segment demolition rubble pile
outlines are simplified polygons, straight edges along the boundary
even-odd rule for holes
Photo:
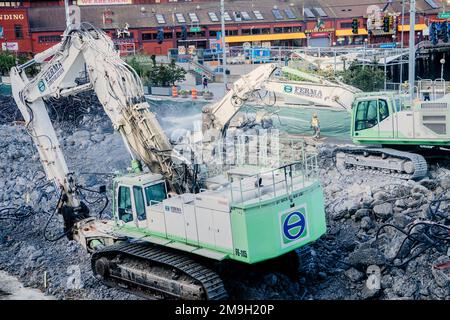
[[[322,181],[325,193],[328,232],[319,241],[298,251],[301,261],[296,278],[273,271],[261,278],[255,267],[237,275],[232,284],[231,294],[237,298],[264,299],[450,299],[450,282],[433,268],[435,264],[448,260],[448,232],[425,223],[411,228],[415,221],[432,221],[439,224],[449,223],[450,217],[450,170],[448,164],[432,165],[429,178],[416,182],[361,174],[347,175],[336,168],[333,161],[334,145],[324,144],[318,146]],[[92,276],[89,256],[80,245],[61,236],[62,224],[61,217],[53,214],[59,196],[53,186],[47,183],[35,148],[22,123],[4,122],[0,126],[0,250],[0,269],[18,277],[24,285],[37,288],[60,299],[136,299],[136,297],[119,290],[108,288]],[[113,132],[110,122],[97,108],[57,123],[56,128],[70,168],[80,177],[79,183],[92,190],[106,184],[110,189],[113,174],[125,170],[129,164],[129,158],[120,136]],[[105,207],[105,196],[85,191],[84,195],[94,215]],[[102,217],[109,216],[111,207],[108,203]]]

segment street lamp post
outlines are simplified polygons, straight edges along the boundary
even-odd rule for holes
[[[440,58],[441,68],[441,79],[443,79],[444,69],[445,60],[443,57],[441,60]]]
[[[410,0],[410,20],[409,43],[409,72],[408,76],[409,88],[410,101],[412,102],[414,98],[415,71],[415,22],[416,4],[416,0]]]
[[[70,25],[70,20],[69,9],[69,5],[68,0],[65,0],[64,3],[65,9],[66,23],[66,27],[69,27]]]

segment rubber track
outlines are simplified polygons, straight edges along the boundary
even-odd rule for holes
[[[362,154],[367,151],[371,155],[378,155],[385,154],[389,156],[394,158],[405,159],[412,161],[414,165],[415,170],[413,174],[399,173],[386,173],[382,171],[383,167],[379,170],[375,169],[364,169],[364,171],[379,175],[384,175],[397,178],[404,179],[420,179],[426,176],[428,171],[427,163],[424,157],[418,154],[408,152],[400,151],[394,149],[384,148],[369,148],[347,147],[339,147],[334,152],[335,156],[339,152],[354,154]],[[351,171],[358,171],[358,169],[345,169]]]
[[[95,261],[103,256],[109,257],[112,253],[114,257],[118,255],[125,255],[149,262],[154,262],[177,269],[187,274],[187,275],[201,283],[205,291],[207,300],[220,300],[227,299],[228,295],[225,289],[221,278],[217,273],[199,263],[182,253],[178,253],[173,250],[144,242],[125,242],[106,247],[96,252],[92,255],[91,262],[92,268],[94,271]],[[127,279],[122,280],[127,281]]]

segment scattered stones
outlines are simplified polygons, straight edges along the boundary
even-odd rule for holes
[[[387,202],[384,203],[376,205],[373,207],[373,211],[375,214],[377,216],[385,220],[391,217],[393,212],[393,207],[391,203]]]
[[[372,211],[369,209],[365,209],[363,208],[356,211],[353,217],[355,221],[359,221],[360,220],[364,217],[370,216],[369,215]]]
[[[354,268],[351,268],[344,272],[344,274],[353,282],[358,282],[363,279],[364,275],[365,274],[361,272]]]

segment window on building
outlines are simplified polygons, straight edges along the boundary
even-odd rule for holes
[[[38,42],[41,43],[49,43],[60,42],[61,40],[61,36],[57,35],[50,35],[46,36],[39,36],[38,38]]]
[[[233,12],[234,20],[237,21],[242,21],[242,16],[240,12],[235,12],[237,11]]]
[[[283,28],[281,27],[274,27],[274,33],[282,33],[283,32]]]
[[[309,8],[304,8],[304,14],[305,14],[307,18],[315,18],[315,16],[311,9]]]
[[[189,13],[189,17],[192,23],[199,23],[199,21],[198,17],[196,13]]]
[[[210,31],[209,32],[209,36],[212,37],[216,37],[217,35],[217,31],[212,30]]]
[[[142,39],[143,41],[147,41],[152,40],[156,38],[156,34],[154,33],[143,33],[142,35]]]
[[[317,13],[318,13],[320,17],[326,17],[328,16],[325,12],[321,7],[316,7],[314,8]]]
[[[294,26],[293,28],[292,26],[292,31],[295,32],[301,32],[302,31],[302,27],[300,26]]]
[[[181,13],[176,13],[175,15],[178,22],[181,23],[186,23],[186,21],[184,15]]]
[[[283,33],[289,33],[293,32],[293,28],[291,27],[283,27]]]
[[[247,20],[252,20],[252,19],[247,11],[241,11],[241,15],[244,20],[249,21]]]
[[[292,10],[293,9],[288,8],[287,7],[284,11],[286,15],[288,18],[289,19],[296,19],[296,17]]]
[[[238,30],[225,30],[226,37],[227,36],[233,36],[238,35]]]
[[[259,28],[255,28],[251,29],[251,31],[253,35],[257,35],[261,34],[261,29]]]
[[[431,8],[435,9],[439,8],[439,4],[438,6],[433,0],[425,0],[425,1]]]
[[[259,10],[254,10],[253,12],[257,20],[264,20],[264,18],[262,14]]]
[[[224,13],[224,20],[227,21],[232,21],[232,19],[228,12],[226,10]]]
[[[22,6],[22,1],[0,1],[0,7],[15,7]]]
[[[24,35],[23,34],[23,29],[22,25],[14,25],[14,31],[16,40],[17,39],[23,39]]]
[[[163,14],[156,14],[156,18],[158,23],[161,24],[165,24],[166,22],[165,18]]]
[[[271,34],[271,29],[269,28],[262,28],[261,31],[262,34]]]
[[[352,28],[352,22],[341,22],[340,25],[341,29],[348,29]]]
[[[242,29],[241,32],[242,35],[250,35],[251,33],[251,29]]]
[[[206,36],[206,32],[205,31],[201,31],[199,32],[188,32],[188,36],[189,38],[196,37],[204,37]]]
[[[275,18],[275,19],[280,20],[284,19],[283,15],[281,14],[280,10],[276,9],[273,9],[272,12]]]
[[[208,14],[210,18],[211,21],[214,22],[218,22],[219,20],[219,19],[216,13],[214,12],[209,12]]]

